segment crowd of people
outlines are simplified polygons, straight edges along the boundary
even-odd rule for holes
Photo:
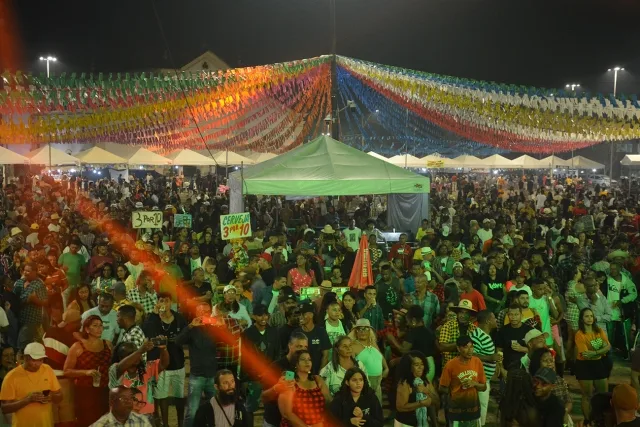
[[[640,319],[636,287],[640,256],[637,243],[640,207],[614,189],[601,189],[576,177],[440,175],[433,181],[429,215],[417,230],[405,230],[395,242],[385,223],[385,201],[378,196],[321,198],[293,201],[277,197],[248,196],[244,203],[251,214],[251,237],[222,241],[219,216],[228,213],[227,194],[218,194],[214,179],[193,180],[200,188],[185,190],[163,178],[88,182],[27,175],[4,186],[0,209],[1,357],[0,426],[169,426],[169,407],[174,406],[179,426],[254,426],[257,409],[264,407],[263,426],[437,426],[443,419],[451,426],[485,426],[492,398],[498,407],[497,421],[501,426],[573,425],[575,412],[589,425],[636,425],[637,392],[640,387],[640,353],[633,352]],[[362,237],[368,241],[373,284],[349,288],[349,281]],[[157,228],[135,228],[131,218],[134,211],[160,211],[164,222]],[[608,382],[615,362],[623,364],[631,361],[631,384],[618,384],[611,394]],[[565,377],[574,375],[581,387],[580,411],[574,410]],[[192,214],[192,228],[173,227],[176,213]]]

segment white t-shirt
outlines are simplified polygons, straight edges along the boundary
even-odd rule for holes
[[[330,341],[332,345],[333,345],[338,338],[344,335],[346,335],[346,332],[343,326],[341,321],[339,321],[339,325],[337,327],[330,324],[328,320],[326,321],[325,322],[325,328]]]
[[[362,230],[356,227],[352,230],[348,228],[342,231],[347,241],[347,244],[356,252],[359,248],[360,241],[362,234]]]

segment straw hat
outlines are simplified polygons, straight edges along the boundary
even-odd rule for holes
[[[459,306],[451,307],[451,311],[458,312],[461,310],[465,310],[469,312],[476,313],[478,312],[473,308],[473,305],[471,301],[467,299],[461,299],[458,305]]]

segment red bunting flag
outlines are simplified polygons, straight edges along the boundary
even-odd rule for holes
[[[349,287],[357,289],[362,289],[373,284],[373,280],[372,273],[370,256],[368,240],[368,236],[363,234],[361,238],[359,249],[356,255],[356,257],[349,281]]]

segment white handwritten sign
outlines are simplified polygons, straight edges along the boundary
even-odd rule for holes
[[[162,228],[163,216],[162,212],[158,211],[133,211],[132,214],[132,224],[134,229],[147,228]]]

